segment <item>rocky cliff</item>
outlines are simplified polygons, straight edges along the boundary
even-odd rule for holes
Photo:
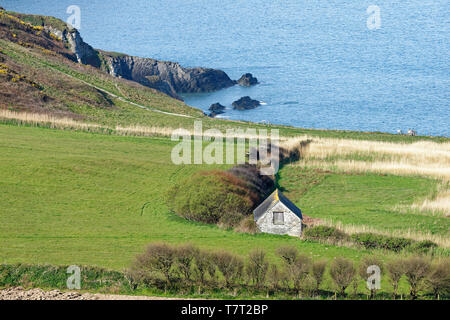
[[[183,68],[180,64],[173,62],[159,61],[154,59],[137,57],[100,52],[105,62],[104,69],[112,75],[135,81],[163,92],[173,97],[177,97],[177,93],[188,93],[209,92],[233,86],[236,82],[230,79],[224,71],[207,68]]]
[[[165,93],[173,97],[180,99],[177,93],[194,93],[215,91],[235,85],[236,81],[231,80],[226,73],[220,70],[208,68],[184,68],[179,63],[155,60],[150,58],[144,58],[115,53],[111,53],[95,49],[88,44],[84,42],[79,32],[75,29],[69,27],[63,31],[50,26],[46,26],[47,29],[65,41],[70,49],[75,55],[78,62],[100,68],[114,76],[132,80]]]

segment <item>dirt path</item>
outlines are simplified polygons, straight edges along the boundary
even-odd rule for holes
[[[50,65],[48,65],[49,67],[58,72],[68,77],[83,83],[84,84],[104,93],[112,97],[121,101],[137,107],[148,111],[160,113],[173,116],[187,118],[195,118],[195,117],[187,115],[163,111],[144,106],[133,102],[108,91],[83,80],[59,70],[56,68]],[[120,91],[119,89],[116,83],[116,88]]]
[[[58,290],[45,291],[41,289],[32,289],[26,290],[20,287],[12,288],[0,290],[0,300],[185,300],[183,299],[158,297],[140,296],[112,295],[84,293],[83,294],[76,292],[62,292]]]

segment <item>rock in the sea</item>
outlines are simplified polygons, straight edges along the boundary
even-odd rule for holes
[[[247,87],[258,84],[258,81],[256,77],[252,77],[254,76],[250,73],[247,73],[243,75],[242,76],[237,82],[239,85]]]
[[[135,81],[147,86],[163,92],[173,97],[178,97],[177,93],[192,93],[209,92],[233,86],[235,82],[229,78],[227,74],[220,70],[205,68],[184,68],[179,64],[174,62],[160,61],[154,59],[137,57],[125,55],[113,55],[109,53],[102,52],[102,56],[105,61],[107,71],[112,75]],[[150,80],[155,78],[155,82]]]
[[[215,103],[210,106],[209,110],[216,114],[216,115],[224,113],[224,110],[227,108],[219,103]]]
[[[249,96],[245,96],[247,97],[243,97],[233,103],[232,105],[235,110],[240,110],[240,111],[244,110],[248,110],[253,109],[259,106],[260,106],[260,102],[256,100],[251,99]]]

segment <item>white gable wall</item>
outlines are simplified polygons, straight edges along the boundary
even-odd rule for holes
[[[256,223],[260,231],[264,233],[277,234],[283,235],[286,234],[291,236],[295,236],[300,237],[302,230],[302,222],[300,218],[295,214],[288,209],[282,202],[278,202],[263,215]],[[284,212],[284,225],[273,225],[273,212]]]

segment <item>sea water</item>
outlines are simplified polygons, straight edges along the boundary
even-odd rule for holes
[[[65,20],[71,15],[66,8],[76,4],[80,9],[80,32],[85,41],[97,48],[140,56],[180,62],[184,66],[201,66],[222,69],[233,79],[237,79],[244,73],[250,72],[259,79],[260,84],[249,89],[237,86],[212,93],[183,95],[186,103],[206,111],[211,104],[217,102],[229,107],[223,117],[258,122],[262,121],[308,128],[394,132],[414,129],[420,134],[450,136],[450,0],[432,0],[389,1],[381,0],[359,1],[340,0],[320,1],[280,0],[136,0],[132,1],[60,0],[0,0],[0,6],[14,11],[55,16]],[[232,111],[231,103],[244,95],[263,102],[259,108],[247,111]],[[366,11],[369,7],[378,9],[377,26],[373,29],[373,10]]]

